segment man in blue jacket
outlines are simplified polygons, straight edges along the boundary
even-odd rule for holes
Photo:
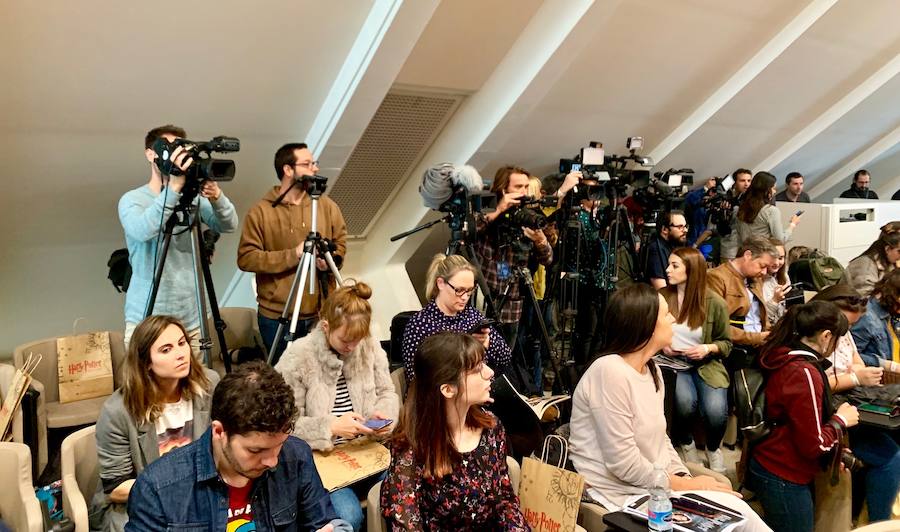
[[[211,426],[200,439],[186,446],[170,451],[149,466],[137,479],[129,497],[127,531],[192,530],[227,531],[269,531],[352,532],[352,526],[338,518],[315,467],[310,448],[306,443],[290,435],[298,413],[292,389],[274,369],[262,362],[251,362],[226,375],[215,389],[211,403]]]

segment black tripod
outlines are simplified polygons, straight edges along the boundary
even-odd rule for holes
[[[277,362],[274,358],[283,339],[285,326],[290,322],[289,332],[292,341],[296,332],[302,301],[303,290],[307,285],[308,278],[309,295],[314,295],[316,287],[316,257],[322,255],[339,286],[343,280],[334,261],[332,253],[332,244],[317,232],[317,214],[318,200],[324,192],[328,181],[320,176],[306,176],[297,180],[280,196],[273,203],[273,207],[277,206],[294,186],[302,186],[307,183],[307,192],[310,196],[312,202],[311,215],[311,230],[304,241],[303,250],[285,306],[279,319],[279,324],[268,357],[268,363],[271,365]],[[288,323],[288,312],[293,309],[290,321]]]
[[[173,232],[176,227],[185,227],[179,234],[189,231],[191,235],[191,250],[194,274],[195,295],[198,306],[200,330],[199,348],[203,354],[203,363],[209,367],[211,363],[212,340],[209,333],[207,317],[207,294],[209,299],[209,310],[212,314],[217,336],[221,350],[221,355],[226,372],[231,372],[231,363],[224,334],[226,326],[220,315],[209,265],[209,260],[200,226],[199,201],[184,194],[166,223],[162,245],[155,268],[153,282],[144,318],[151,315],[155,304]]]
[[[531,304],[539,325],[543,345],[547,350],[554,374],[562,392],[566,394],[570,394],[570,385],[562,377],[557,360],[559,356],[550,337],[543,315],[543,310],[539,303],[535,292],[532,274],[526,266],[514,266],[511,271],[503,292],[498,300],[496,311],[497,318],[504,305],[509,301],[508,296],[509,290],[517,281],[525,285],[527,296]],[[511,348],[514,352],[518,342],[518,338],[514,338]],[[520,345],[520,350],[526,369],[528,365]]]

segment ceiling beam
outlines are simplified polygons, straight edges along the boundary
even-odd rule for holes
[[[864,150],[839,169],[817,183],[809,192],[810,198],[816,198],[825,193],[832,187],[843,180],[846,180],[849,187],[849,177],[857,170],[863,167],[891,148],[900,143],[900,125],[892,131],[873,144],[868,148]]]
[[[890,179],[882,186],[876,191],[878,194],[880,199],[884,200],[891,199],[892,195],[900,189],[900,174]]]
[[[834,5],[838,0],[813,0],[770,40],[748,61],[740,68],[721,86],[715,91],[648,154],[653,160],[659,163],[705,123],[779,56]]]
[[[897,75],[900,71],[900,54],[897,54],[867,79],[854,88],[819,116],[782,145],[774,152],[751,168],[769,171],[773,169],[853,109]]]

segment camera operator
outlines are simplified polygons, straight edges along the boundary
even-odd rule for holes
[[[645,269],[645,274],[651,285],[658,290],[668,286],[666,270],[672,249],[685,246],[687,242],[688,226],[684,212],[677,210],[672,210],[665,214],[661,219],[657,235],[647,246]]]
[[[691,245],[695,245],[701,234],[706,231],[709,221],[709,213],[703,201],[717,185],[717,181],[715,177],[710,177],[705,182],[703,186],[693,189],[685,197],[685,214],[689,223],[688,242]]]
[[[118,204],[119,219],[124,231],[132,270],[132,275],[125,302],[125,342],[127,347],[134,328],[143,320],[152,287],[159,240],[168,220],[181,199],[187,176],[163,175],[156,163],[157,155],[152,147],[160,137],[171,143],[176,139],[186,137],[185,130],[172,124],[151,129],[145,136],[145,155],[150,167],[149,183],[124,194]],[[172,315],[182,322],[192,338],[198,337],[200,318],[195,293],[191,232],[175,230],[172,235],[170,246],[153,310],[154,314]],[[216,181],[208,180],[200,188],[199,211],[202,221],[217,233],[233,232],[239,223],[234,206],[221,190]],[[171,160],[183,172],[191,166],[193,158],[180,146],[173,150]]]
[[[237,263],[240,270],[256,273],[259,328],[267,350],[271,349],[281,316],[287,301],[295,273],[304,250],[304,242],[311,229],[312,199],[307,192],[309,183],[304,177],[316,175],[319,166],[305,143],[289,143],[278,149],[274,159],[274,165],[280,185],[274,187],[249,211],[245,220],[238,249]],[[333,256],[339,269],[346,253],[346,224],[338,205],[326,195],[318,200],[317,231],[334,245]],[[303,337],[310,331],[325,296],[319,288],[314,295],[303,289],[300,313],[295,338]],[[326,261],[318,255],[315,262],[319,272],[329,271]],[[273,205],[274,200],[287,190],[287,194],[278,205]],[[277,363],[280,353],[274,353],[272,364]],[[329,278],[329,286],[334,287],[335,280]],[[282,352],[287,342],[281,342]]]
[[[511,223],[503,214],[523,207],[519,206],[528,189],[530,172],[520,167],[504,166],[497,170],[490,190],[498,196],[498,204],[494,212],[476,216],[477,240],[475,248],[484,277],[496,302],[501,295],[505,294],[505,302],[499,312],[502,334],[509,345],[514,346],[523,307],[520,282],[513,277],[513,268],[527,267],[532,275],[538,264],[549,266],[554,255],[545,230],[526,227],[505,228],[518,235],[516,242],[502,242],[500,236],[501,225]]]
[[[745,168],[739,168],[732,173],[732,177],[735,182],[727,194],[727,202],[731,212],[728,218],[729,225],[735,217],[738,209],[744,198],[745,193],[750,187],[752,179],[752,172]],[[732,230],[726,235],[722,236],[720,246],[720,262],[732,259],[736,257],[739,244],[737,240],[737,236]]]

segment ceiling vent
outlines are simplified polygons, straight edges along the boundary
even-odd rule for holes
[[[463,95],[428,93],[394,89],[386,95],[334,183],[330,196],[340,207],[346,221],[349,235],[358,237],[365,236],[370,227],[410,174],[418,165],[426,151],[463,100]]]

